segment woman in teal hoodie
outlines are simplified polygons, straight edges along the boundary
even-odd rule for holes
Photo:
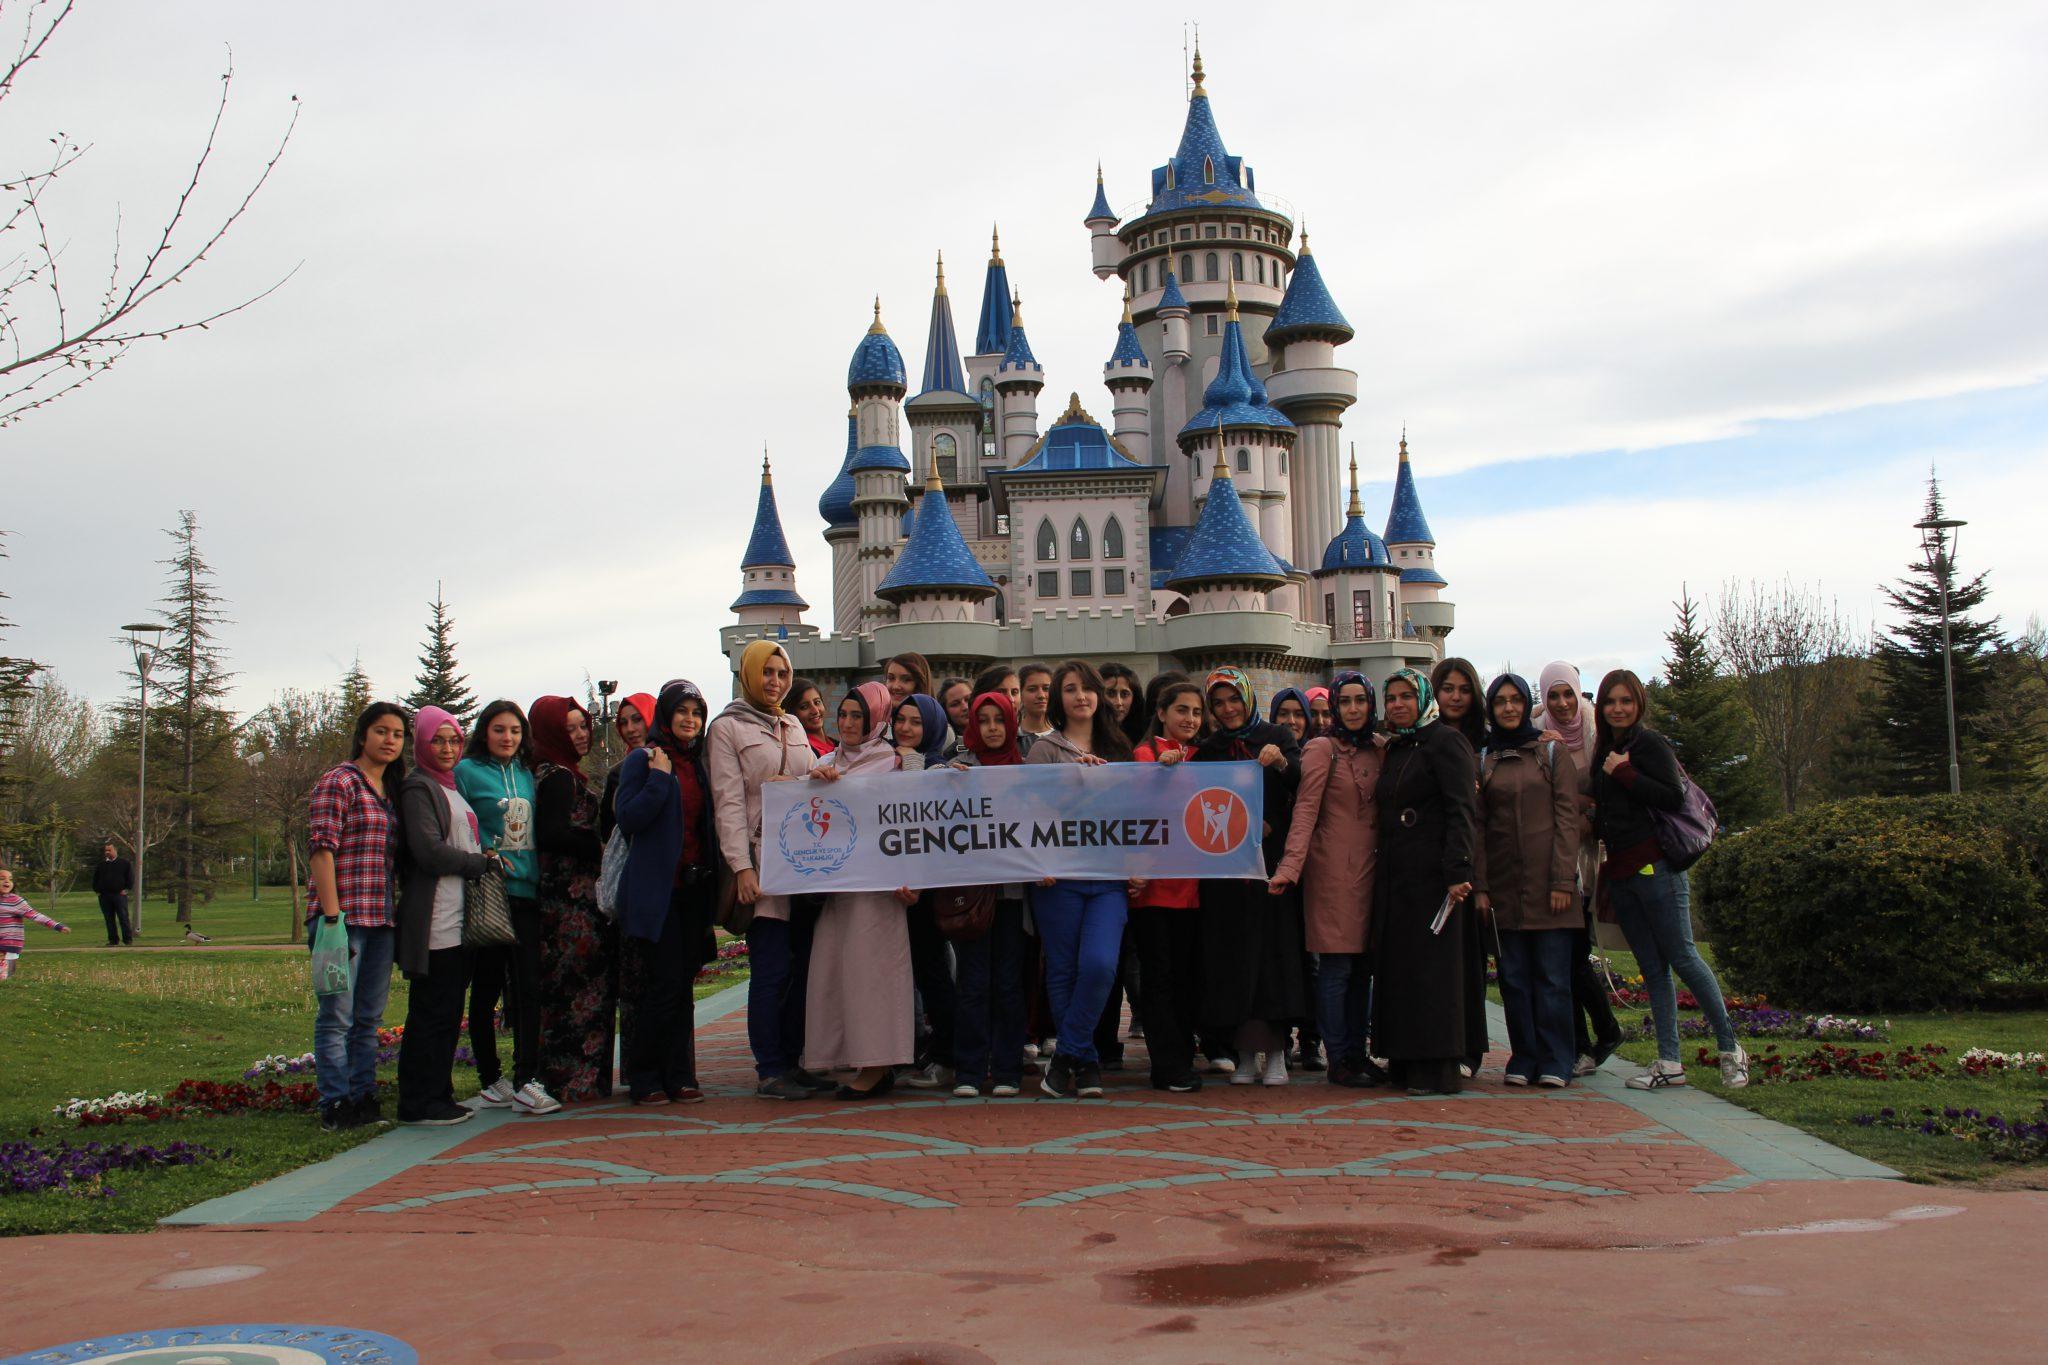
[[[478,1100],[487,1107],[514,1108],[525,1113],[550,1113],[561,1107],[538,1080],[541,930],[538,902],[538,865],[534,826],[536,786],[532,772],[532,744],[525,714],[515,702],[500,699],[487,705],[477,718],[464,757],[453,771],[458,791],[476,814],[483,849],[499,853],[505,869],[511,917],[518,941],[515,946],[474,949],[471,954],[470,1038],[482,1088]],[[498,1054],[493,1015],[502,991],[513,1044],[511,1077],[504,1076]]]

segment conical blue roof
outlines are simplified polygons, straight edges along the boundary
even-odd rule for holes
[[[1281,582],[1287,573],[1253,528],[1231,478],[1226,474],[1212,479],[1202,514],[1166,585],[1177,590],[1204,581],[1220,579],[1261,579]]]
[[[1031,351],[1021,316],[1021,302],[1013,300],[1012,316],[1009,341],[998,369],[999,376],[1014,371],[1037,370],[1042,372],[1042,368]]]
[[[915,520],[892,568],[877,589],[877,595],[887,598],[920,590],[950,589],[981,598],[995,593],[995,585],[966,546],[942,488],[935,477],[928,484],[916,510]]]
[[[1355,334],[1333,299],[1321,275],[1320,270],[1304,239],[1303,247],[1279,309],[1265,332],[1267,343],[1273,344],[1301,336],[1325,336],[1337,342],[1349,341]]]
[[[850,527],[858,522],[852,506],[856,491],[851,466],[856,450],[856,436],[857,420],[853,412],[848,412],[846,449],[839,472],[821,495],[818,506],[820,516],[831,527]]]
[[[992,251],[985,275],[984,290],[977,330],[976,354],[1004,354],[1009,347],[1012,310],[1011,302],[1012,294],[1005,266],[992,232]]]
[[[874,321],[856,348],[849,366],[847,383],[850,391],[869,386],[892,386],[900,390],[906,386],[906,371],[900,352],[881,323],[877,299]]]
[[[1083,223],[1105,220],[1115,221],[1117,215],[1108,204],[1101,170],[1098,166],[1098,179],[1094,199]]]
[[[1223,342],[1217,373],[1204,392],[1204,406],[1182,429],[1180,436],[1230,427],[1253,427],[1294,431],[1294,424],[1269,403],[1265,387],[1251,369],[1239,319],[1235,313],[1233,292],[1233,309],[1225,324]]]
[[[764,457],[762,478],[753,530],[742,561],[742,568],[773,566],[794,567],[794,558],[789,549],[780,520],[771,477]]]
[[[962,361],[945,284],[942,257],[939,263],[928,334],[926,358],[920,394],[940,391],[966,393]]]
[[[1188,310],[1189,306],[1173,271],[1169,269],[1165,273],[1165,281],[1158,309],[1162,312],[1169,309]]]
[[[1223,204],[1263,208],[1253,193],[1253,177],[1240,158],[1229,155],[1223,143],[1203,81],[1204,75],[1198,52],[1192,73],[1195,81],[1180,143],[1171,161],[1153,170],[1148,214],[1187,207],[1212,208]]]
[[[1123,315],[1119,325],[1117,342],[1105,368],[1111,371],[1136,367],[1149,367],[1149,359],[1143,350],[1130,310],[1129,301],[1126,297]]]
[[[1411,544],[1436,544],[1421,508],[1413,476],[1404,433],[1400,446],[1397,479],[1383,539],[1390,545]]]

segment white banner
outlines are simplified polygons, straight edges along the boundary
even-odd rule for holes
[[[763,788],[762,890],[776,895],[1037,881],[1044,876],[1078,880],[1262,878],[1263,780],[1256,763],[1054,764],[888,773],[829,782],[807,779],[770,783]]]

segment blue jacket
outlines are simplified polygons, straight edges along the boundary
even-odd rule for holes
[[[673,774],[652,769],[649,749],[642,747],[628,755],[621,766],[615,810],[618,828],[631,840],[620,888],[621,925],[627,937],[657,942],[665,922],[684,849],[683,802],[681,784]],[[706,797],[696,815],[706,866],[716,866],[716,838],[711,816],[709,780],[700,758],[695,764],[700,790]]]

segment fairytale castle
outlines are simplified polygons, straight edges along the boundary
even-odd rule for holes
[[[1174,156],[1151,172],[1148,199],[1120,214],[1109,206],[1100,171],[1086,223],[1096,277],[1122,281],[1123,313],[1103,376],[1110,424],[1091,416],[1076,393],[1042,431],[1039,404],[1046,383],[996,239],[992,241],[971,353],[962,355],[940,258],[918,391],[910,394],[904,358],[876,312],[849,363],[846,456],[818,503],[833,564],[831,634],[807,623],[767,466],[724,647],[730,659],[755,638],[783,640],[798,670],[830,690],[872,674],[894,653],[922,652],[940,674],[971,675],[996,660],[1125,660],[1141,674],[1235,663],[1268,688],[1306,682],[1352,666],[1379,680],[1400,666],[1434,664],[1454,623],[1402,434],[1393,499],[1383,535],[1366,526],[1352,459],[1345,505],[1340,481],[1341,417],[1357,399],[1358,379],[1335,355],[1355,334],[1332,296],[1288,206],[1257,191],[1252,168],[1223,146],[1197,50],[1183,133]]]

